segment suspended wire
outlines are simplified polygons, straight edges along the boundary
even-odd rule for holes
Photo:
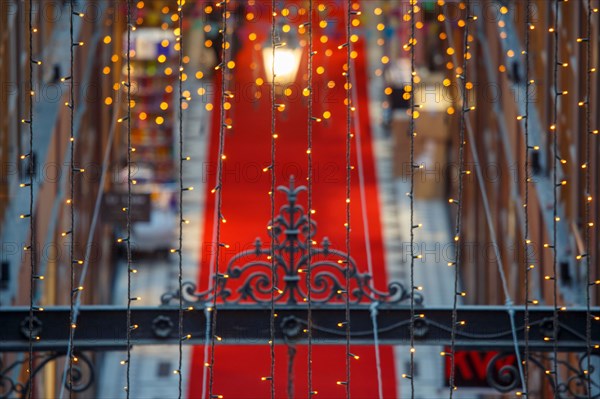
[[[450,361],[450,398],[452,399],[455,389],[456,391],[455,380],[456,372],[455,355],[456,335],[458,324],[458,310],[457,312],[458,299],[465,293],[459,292],[459,279],[461,252],[460,241],[462,230],[463,192],[464,181],[463,177],[465,173],[464,167],[465,135],[467,113],[470,109],[468,105],[468,98],[467,83],[468,71],[467,66],[469,47],[469,29],[471,17],[471,5],[470,0],[465,0],[465,22],[462,53],[463,58],[462,69],[459,79],[462,86],[461,89],[462,98],[460,124],[459,129],[459,153],[458,200],[452,202],[457,203],[456,223],[455,232],[455,257],[454,266],[455,270],[454,277],[454,294],[452,314]]]
[[[307,271],[306,275],[307,295],[307,315],[308,321],[307,325],[308,345],[307,351],[308,361],[308,398],[310,399],[313,394],[312,341],[312,291],[311,287],[312,265],[312,220],[313,184],[312,180],[313,174],[312,142],[313,138],[313,90],[312,86],[313,82],[313,58],[314,54],[313,41],[313,2],[309,0],[308,11],[308,54],[307,58],[308,80],[308,102],[307,125],[307,186],[307,206],[308,234],[306,242],[308,255],[307,260]]]
[[[126,329],[127,348],[126,361],[126,384],[125,389],[127,399],[130,398],[131,339],[133,324],[132,326],[131,313],[132,295],[131,291],[132,271],[131,230],[131,210],[132,188],[132,178],[131,157],[132,153],[131,138],[131,56],[131,32],[133,28],[132,23],[132,0],[127,0],[127,52],[126,59],[127,81],[126,85],[127,91],[127,171],[128,178],[127,181],[127,191],[126,228],[127,273],[127,306]]]
[[[28,214],[30,225],[30,243],[29,247],[30,255],[30,278],[28,335],[29,343],[28,364],[29,384],[27,394],[28,399],[31,399],[34,386],[33,369],[33,341],[38,338],[33,336],[34,330],[33,324],[35,307],[34,304],[34,296],[36,281],[43,277],[37,276],[36,254],[36,248],[37,242],[35,228],[34,203],[34,187],[33,183],[34,175],[34,115],[33,110],[34,94],[33,71],[34,65],[39,65],[42,63],[33,59],[33,35],[35,31],[33,25],[33,7],[32,0],[29,0],[29,55],[30,59],[29,74],[29,92],[30,96],[28,121],[29,127],[29,153],[20,158],[28,157],[29,178],[28,183],[22,183],[29,186],[29,207]]]
[[[215,69],[221,69],[220,117],[219,138],[219,148],[217,172],[217,184],[212,190],[216,197],[216,211],[218,216],[216,224],[215,241],[216,239],[215,258],[215,271],[213,289],[213,301],[211,313],[211,339],[210,337],[211,350],[209,366],[209,399],[220,396],[213,394],[215,351],[215,341],[221,338],[216,336],[217,320],[217,287],[221,278],[225,278],[219,272],[220,248],[226,245],[220,241],[222,217],[222,172],[224,156],[225,134],[226,121],[225,116],[225,107],[227,71],[227,63],[226,59],[227,53],[227,8],[228,0],[224,0],[217,4],[217,7],[221,7],[222,13],[222,23],[221,32],[222,36],[221,51],[221,62]]]
[[[417,6],[417,0],[411,0],[409,13],[411,20],[411,30],[409,42],[410,49],[411,65],[410,88],[411,86],[410,101],[410,161],[411,165],[410,182],[410,246],[411,250],[410,271],[410,284],[411,288],[410,303],[410,376],[411,398],[415,397],[414,371],[415,365],[415,350],[414,346],[415,338],[415,288],[414,273],[415,251],[414,247],[415,239],[415,234],[414,230],[419,226],[414,223],[414,189],[415,169],[416,167],[414,158],[415,116],[415,77],[416,73],[415,64],[415,21],[416,19],[415,10]]]
[[[374,302],[369,306],[372,325],[372,330],[374,342],[373,341],[375,355],[376,369],[378,388],[378,399],[384,399],[383,390],[383,384],[381,362],[379,338],[379,330],[377,318],[378,314],[378,310],[379,302]]]
[[[269,342],[270,348],[270,361],[271,359],[270,369],[271,399],[275,399],[275,306],[276,274],[277,272],[275,258],[275,241],[276,239],[274,231],[275,211],[275,200],[276,178],[275,168],[276,154],[276,118],[275,114],[277,107],[275,103],[275,63],[276,39],[276,0],[272,0],[271,5],[272,12],[271,15],[271,34],[272,56],[271,70],[272,74],[271,89],[271,139],[270,143],[271,157],[270,165],[271,177],[270,200],[271,222],[271,246],[270,250],[271,266],[271,293],[270,326],[270,338]]]
[[[584,215],[585,231],[584,235],[585,245],[586,279],[586,346],[587,352],[586,367],[587,373],[586,378],[588,399],[592,397],[592,367],[591,363],[592,353],[592,335],[591,331],[592,325],[591,302],[591,287],[596,284],[592,282],[591,275],[591,253],[590,230],[589,220],[590,216],[591,181],[590,162],[591,142],[590,144],[591,126],[591,109],[590,105],[591,97],[591,89],[592,75],[594,70],[591,65],[592,15],[593,11],[591,3],[591,0],[587,0],[587,25],[586,36],[584,40],[586,44],[585,50],[586,54],[586,91],[584,103],[585,109],[585,132],[586,136],[585,143],[586,150],[585,161],[585,206]]]
[[[362,151],[361,127],[358,113],[354,112],[356,107],[350,107],[354,114],[353,120],[354,126],[354,133],[351,134],[354,141],[354,147],[356,151],[356,157],[360,199],[363,224],[364,241],[366,250],[367,266],[368,274],[373,276],[373,271],[370,234],[369,225],[370,227],[367,206],[364,170]],[[375,337],[376,341],[374,345],[379,398],[383,399],[383,381],[380,363],[380,353],[378,341],[378,337]],[[351,67],[349,71],[352,80],[357,81],[355,65],[355,60],[351,58]],[[352,103],[358,104],[358,96],[357,91],[352,88]],[[377,310],[375,306],[372,313],[372,325],[376,326]],[[376,331],[373,332],[376,336]],[[361,13],[357,11],[357,14]]]
[[[345,383],[346,393],[346,398],[350,399],[351,379],[351,359],[352,355],[350,351],[351,324],[350,313],[350,279],[351,245],[350,246],[351,216],[350,200],[351,194],[351,172],[352,168],[351,161],[351,143],[352,137],[351,126],[352,122],[351,83],[351,76],[350,72],[351,66],[351,19],[353,14],[351,0],[347,0],[346,35],[346,64],[347,70],[345,74],[346,80],[346,104],[347,108],[346,117],[346,199],[346,206],[345,241],[346,247],[345,290],[345,306],[346,354],[346,379]]]
[[[554,25],[553,29],[554,37],[554,42],[553,83],[554,99],[553,106],[552,125],[549,129],[553,135],[553,219],[552,245],[551,246],[553,254],[553,273],[552,277],[553,287],[553,360],[552,371],[555,388],[558,386],[558,297],[557,274],[557,228],[558,206],[558,126],[558,105],[559,97],[558,84],[559,48],[558,44],[559,36],[559,0],[554,0]],[[558,399],[558,390],[554,390],[554,397]]]
[[[183,154],[184,141],[183,136],[183,104],[186,99],[183,94],[183,77],[184,73],[183,58],[184,45],[183,40],[183,6],[184,2],[181,0],[176,0],[179,25],[179,34],[176,39],[179,46],[179,54],[178,65],[179,73],[178,78],[179,100],[178,119],[179,139],[179,227],[178,248],[177,252],[178,256],[178,281],[180,295],[183,292],[183,260],[182,256],[183,242],[183,224],[186,222],[183,216],[183,193],[190,189],[183,186],[183,165],[186,158]],[[190,336],[184,336],[183,329],[183,320],[184,316],[183,301],[183,294],[179,296],[178,325],[178,333],[180,338],[178,342],[178,366],[176,373],[178,376],[178,398],[182,399],[182,392],[183,378],[182,374],[183,352],[183,341]]]
[[[529,122],[530,82],[530,41],[531,19],[531,0],[527,0],[526,4],[525,33],[525,100],[524,130],[525,138],[525,158],[524,171],[525,175],[524,184],[524,271],[525,300],[524,321],[524,339],[525,343],[524,350],[523,368],[524,378],[523,382],[524,386],[524,390],[523,394],[528,395],[529,391],[529,374],[528,370],[529,352],[529,331],[530,333],[529,306],[530,302],[529,295],[529,250],[530,246],[529,235],[529,186],[530,182],[529,171],[529,153],[530,149],[529,138]]]
[[[74,197],[75,187],[74,177],[75,171],[74,113],[75,106],[74,89],[74,82],[75,78],[74,73],[74,51],[76,44],[74,40],[74,15],[76,15],[74,8],[74,0],[70,0],[70,78],[70,98],[67,104],[70,111],[70,183],[70,229],[67,233],[70,237],[69,247],[70,271],[70,301],[69,324],[69,345],[68,349],[69,355],[69,370],[68,377],[69,397],[73,398],[73,369],[75,357],[74,354],[74,335],[76,326],[74,319],[75,295],[79,290],[75,288],[75,263],[77,262],[74,257],[74,253],[75,217],[74,213],[75,201]]]

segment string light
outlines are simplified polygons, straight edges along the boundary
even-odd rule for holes
[[[591,65],[592,53],[591,49],[592,29],[592,14],[594,11],[591,5],[591,0],[587,0],[587,16],[586,39],[584,37],[586,58],[586,91],[584,104],[585,108],[585,162],[582,166],[585,174],[585,183],[584,220],[589,220],[590,216],[590,207],[592,198],[589,194],[591,189],[591,171],[585,166],[589,165],[591,158],[590,142],[591,120],[591,108],[590,104],[592,92],[592,74],[596,71]],[[588,396],[591,396],[592,390],[592,378],[591,374],[592,366],[591,362],[592,354],[592,334],[591,330],[592,326],[591,303],[591,287],[600,282],[600,281],[591,282],[591,254],[591,230],[589,225],[584,230],[585,257],[586,277],[587,284],[586,289],[586,366],[585,374],[586,376],[586,387]]]
[[[20,157],[23,159],[29,157],[29,192],[29,209],[30,247],[30,279],[29,302],[28,335],[28,365],[27,372],[29,376],[30,383],[28,387],[27,394],[28,399],[31,399],[34,389],[33,366],[33,344],[36,337],[34,337],[34,313],[36,309],[34,305],[34,293],[36,289],[36,280],[42,280],[43,276],[37,276],[36,255],[37,257],[36,248],[37,242],[36,238],[34,208],[34,189],[33,185],[34,171],[35,166],[33,157],[29,156],[34,150],[34,127],[33,98],[29,98],[29,116],[27,121],[21,120],[29,125],[29,154]],[[29,68],[29,91],[33,94],[33,69],[34,65],[40,66],[42,62],[34,62],[33,57],[33,35],[34,31],[33,22],[33,7],[32,0],[29,0],[29,55],[31,62]],[[22,220],[24,215],[20,215]]]
[[[209,381],[209,398],[218,397],[221,395],[213,394],[215,353],[215,341],[222,341],[221,337],[215,335],[217,324],[217,284],[215,280],[212,293],[213,299],[211,317],[211,325]],[[228,68],[221,68],[220,109],[219,154],[224,154],[226,113],[225,103],[228,96],[226,88]],[[222,36],[221,55],[221,65],[227,65],[227,50],[228,46],[227,37],[227,22],[228,14],[227,7],[228,1],[224,0],[216,5],[221,8],[221,32]],[[212,192],[216,194],[216,203],[217,215],[222,214],[222,189],[223,157],[219,157],[217,167],[217,183]],[[218,244],[215,255],[215,278],[219,275],[220,247],[226,247],[226,244],[220,242],[221,228],[220,218],[216,223],[215,240]]]
[[[276,36],[276,1],[272,0],[271,5],[271,38],[272,54],[271,73],[272,77],[271,86],[271,115],[270,148],[271,162],[269,166],[262,170],[265,172],[271,169],[271,193],[275,193],[276,183],[276,175],[273,170],[275,166],[276,158],[276,111],[280,104],[275,104],[275,83],[276,75],[275,73],[276,45],[279,40]],[[271,293],[270,326],[270,337],[269,341],[270,349],[270,377],[264,377],[263,381],[270,380],[270,389],[271,399],[275,399],[275,289],[271,289]],[[271,236],[270,254],[271,260],[271,284],[274,288],[276,284],[276,265],[274,253],[275,253],[275,232],[269,228]],[[270,195],[271,224],[275,222],[275,195]]]
[[[411,63],[410,92],[406,93],[410,98],[410,162],[413,167],[410,168],[410,223],[411,227],[410,232],[410,249],[411,253],[410,264],[410,283],[411,287],[410,304],[410,347],[414,349],[415,337],[415,293],[414,270],[414,265],[416,258],[414,242],[415,243],[415,226],[419,227],[419,225],[415,225],[414,216],[415,163],[415,100],[415,78],[416,74],[415,57],[415,49],[416,39],[415,35],[416,19],[415,11],[418,7],[417,0],[410,0],[410,8],[408,12],[408,16],[411,22],[409,42]],[[415,352],[410,350],[410,380],[411,398],[415,399],[415,385],[414,381],[415,361]]]
[[[345,86],[346,92],[346,104],[347,108],[346,117],[346,211],[345,237],[346,251],[345,286],[346,295],[344,295],[345,301],[345,321],[346,343],[346,379],[345,383],[346,393],[346,398],[350,399],[351,382],[350,335],[351,330],[350,307],[350,273],[351,251],[350,241],[351,221],[351,210],[350,206],[351,190],[351,129],[352,125],[351,96],[351,90],[352,86],[350,73],[352,56],[351,34],[352,16],[356,14],[352,8],[352,0],[347,0],[346,33],[346,60],[347,72],[345,76],[346,80]]]
[[[303,25],[308,27],[308,42],[307,65],[308,82],[307,83],[308,98],[307,111],[307,148],[306,152],[307,156],[307,207],[310,211],[313,206],[312,202],[313,190],[313,170],[312,137],[313,127],[312,122],[317,118],[313,118],[313,58],[316,53],[313,43],[313,1],[308,3],[308,22]],[[307,353],[307,358],[308,398],[312,398],[313,392],[312,345],[312,294],[311,285],[312,263],[312,213],[308,211],[307,215],[308,227],[308,231],[306,239],[306,246],[308,254],[307,261],[306,286],[307,286],[307,337],[308,342]]]
[[[462,69],[461,73],[458,77],[461,84],[462,104],[459,131],[459,160],[458,199],[450,199],[449,203],[458,205],[456,217],[455,237],[460,237],[462,230],[462,214],[463,208],[462,204],[464,183],[463,178],[464,162],[466,118],[468,113],[471,109],[468,105],[468,93],[467,89],[468,75],[469,29],[472,18],[470,14],[471,10],[470,0],[465,0],[465,18],[462,55],[463,56]],[[466,292],[460,292],[458,288],[460,267],[461,254],[460,245],[456,245],[455,250],[454,273],[454,290],[456,293],[453,300],[451,336],[451,355],[455,353],[455,346],[458,322],[458,313],[457,308],[458,302],[458,298],[466,296]],[[451,399],[456,389],[455,381],[456,371],[455,356],[450,356],[450,379],[449,384],[450,388],[449,395]]]
[[[82,14],[74,11],[74,0],[70,0],[70,8],[71,12],[70,19],[70,40],[71,44],[70,49],[70,99],[65,105],[70,109],[70,134],[69,138],[70,146],[70,166],[71,170],[70,177],[70,195],[71,201],[74,202],[75,186],[75,173],[83,172],[83,169],[75,167],[74,113],[75,109],[75,96],[74,92],[75,82],[74,74],[75,58],[75,47],[79,46],[83,46],[83,42],[74,42],[74,16],[82,17]],[[76,295],[71,295],[70,300],[69,322],[72,327],[69,331],[69,344],[68,351],[69,369],[68,378],[69,396],[72,397],[73,388],[74,346],[74,335],[76,326],[74,310],[76,299]],[[74,205],[72,202],[69,206],[70,214],[70,230],[62,236],[70,235],[69,249],[70,263],[70,290],[75,293],[81,290],[75,288],[75,265],[84,264],[74,259],[75,221],[75,212]]]
[[[531,271],[529,257],[529,249],[531,242],[529,239],[529,185],[530,181],[529,172],[529,118],[528,120],[529,110],[530,94],[529,85],[532,80],[530,76],[530,55],[531,9],[531,0],[527,0],[526,4],[525,33],[525,80],[526,84],[525,89],[525,114],[524,118],[525,150],[525,160],[524,171],[525,175],[524,188],[524,235],[525,239],[524,250],[524,269],[525,301],[524,324],[524,338],[525,342],[523,366],[524,379],[522,395],[527,395],[529,391],[529,375],[528,371],[530,323],[529,318],[529,304],[534,302],[529,299],[529,271]]]
[[[132,177],[131,157],[132,151],[131,138],[132,140],[131,117],[131,111],[132,107],[131,96],[131,60],[132,52],[131,33],[134,29],[132,22],[132,0],[127,0],[127,45],[126,62],[127,80],[125,84],[127,93],[127,115],[118,122],[127,121],[127,198],[126,221],[126,232],[127,272],[127,306],[126,329],[127,333],[126,337],[127,341],[126,368],[126,383],[125,390],[127,399],[130,399],[130,375],[131,353],[131,336],[132,332],[131,307],[132,297],[131,293],[132,269],[132,254],[130,238],[131,236],[131,212],[132,186],[133,182]]]
[[[193,187],[184,187],[183,182],[183,165],[186,158],[182,157],[184,145],[183,136],[183,112],[185,100],[189,101],[189,96],[185,96],[183,90],[183,80],[184,76],[183,55],[184,44],[183,39],[183,10],[184,0],[176,0],[177,8],[177,14],[179,23],[178,28],[177,41],[179,46],[178,51],[179,55],[178,60],[178,69],[179,73],[178,78],[179,100],[178,118],[179,138],[179,152],[180,156],[179,167],[179,221],[178,254],[178,277],[179,293],[183,292],[183,256],[182,252],[183,244],[183,224],[187,224],[190,222],[184,219],[183,214],[183,192],[193,190]],[[179,337],[185,337],[179,340],[178,347],[178,367],[174,372],[178,377],[178,398],[182,399],[182,393],[183,377],[181,372],[183,360],[183,341],[191,338],[191,335],[184,336],[183,329],[183,319],[184,315],[183,300],[183,296],[179,294],[178,325],[178,331]]]
[[[561,185],[558,180],[558,162],[556,158],[558,153],[558,133],[557,129],[558,121],[558,103],[561,94],[558,89],[558,66],[567,68],[568,64],[559,62],[559,10],[559,4],[560,0],[554,0],[554,28],[551,33],[553,37],[554,44],[553,83],[554,100],[551,130],[553,131],[553,145],[552,143],[554,157],[553,162],[553,180],[554,184],[553,195],[553,213],[552,236],[553,244],[551,248],[553,255],[553,276],[546,276],[546,280],[553,280],[553,362],[552,360],[554,386],[558,386],[558,320],[558,296],[557,265],[557,232],[558,212],[558,189]]]

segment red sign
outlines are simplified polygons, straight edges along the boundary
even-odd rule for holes
[[[455,379],[454,377],[455,386],[464,387],[477,387],[481,388],[490,387],[487,378],[487,372],[489,363],[500,352],[494,351],[485,352],[481,351],[463,351],[457,350],[454,355],[455,361]],[[493,366],[493,371],[497,374],[505,366],[518,366],[515,354],[509,354],[498,359]],[[451,371],[451,357],[445,357],[445,382],[448,387]],[[449,352],[450,348],[444,349]]]

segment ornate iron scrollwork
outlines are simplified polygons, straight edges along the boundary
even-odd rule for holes
[[[598,392],[595,395],[587,393],[587,375],[586,371],[587,357],[587,353],[580,355],[579,362],[574,365],[566,360],[557,359],[558,367],[566,369],[565,379],[561,380],[555,385],[554,376],[548,373],[545,374],[554,391],[558,397],[570,397],[578,399],[590,398],[595,399],[600,398],[600,382],[592,378],[591,383],[592,391]],[[542,370],[546,370],[548,364],[551,364],[553,358],[549,355],[538,355],[536,356],[530,356],[530,361]],[[592,356],[600,359],[600,353],[592,353]],[[594,375],[593,365],[589,371],[591,375]]]
[[[508,353],[498,353],[488,362],[486,375],[488,384],[493,388],[500,392],[505,393],[512,391],[519,388],[521,384],[521,380],[518,368],[514,363],[505,361],[509,357],[515,357],[513,352]]]
[[[29,361],[28,357],[16,360],[12,363],[6,366],[4,364],[4,358],[0,356],[0,399],[5,399],[17,397],[26,398],[31,385],[32,379],[48,364],[53,361],[67,355],[64,353],[47,353],[40,355],[34,355],[33,362],[34,366],[33,371],[28,378],[22,382],[18,380],[20,368],[26,367]],[[73,364],[72,387],[68,384],[68,378],[64,388],[73,392],[82,392],[90,388],[95,378],[93,365],[91,360],[83,354],[79,353],[74,357],[78,360]]]
[[[579,358],[579,362],[575,365],[564,360],[557,360],[559,367],[567,371],[562,374],[566,377],[556,383],[552,373],[547,373],[547,366],[552,363],[552,359],[551,355],[538,354],[531,354],[529,357],[529,363],[544,371],[544,374],[557,397],[569,397],[579,399],[589,398],[596,399],[600,398],[600,393],[593,395],[587,393],[587,373],[585,373],[587,361],[587,353],[585,353]],[[506,362],[507,356],[514,356],[514,353],[510,353],[500,353],[493,357],[488,364],[487,369],[487,381],[490,386],[500,392],[506,393],[520,388],[522,384],[517,366]],[[600,383],[592,379],[591,382],[592,390],[596,392],[600,392]],[[600,359],[600,353],[594,353],[591,355]],[[594,371],[593,368],[589,372],[593,375]]]
[[[165,305],[175,301],[181,295],[186,305],[212,303],[215,294],[222,303],[238,303],[269,304],[271,300],[271,293],[275,290],[275,301],[292,305],[304,303],[309,287],[311,291],[311,302],[316,305],[343,301],[346,273],[349,267],[350,288],[349,293],[351,303],[370,302],[376,301],[385,304],[396,304],[409,300],[412,293],[397,281],[389,284],[386,291],[380,291],[374,288],[371,274],[359,272],[355,260],[344,252],[331,248],[331,244],[326,236],[318,246],[314,240],[317,229],[314,218],[308,218],[303,207],[298,204],[298,195],[308,189],[304,186],[296,186],[292,175],[289,186],[280,186],[276,189],[287,196],[287,203],[281,207],[279,214],[267,225],[267,232],[274,245],[272,254],[270,245],[264,247],[259,237],[255,240],[253,249],[243,251],[233,256],[228,262],[226,272],[218,274],[215,278],[216,290],[209,289],[200,293],[194,282],[184,282],[181,292],[177,291],[165,293],[161,298],[161,302]],[[314,244],[310,246],[311,262],[311,281],[307,282],[308,239]],[[275,260],[275,286],[272,286],[272,264],[271,255]],[[415,293],[415,303],[422,304],[423,298],[420,293]]]

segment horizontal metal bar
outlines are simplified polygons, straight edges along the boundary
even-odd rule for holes
[[[204,343],[208,310],[200,309],[185,310],[183,332],[191,338],[178,337],[178,309],[174,307],[133,307],[131,320],[137,327],[132,332],[132,345],[174,344],[183,338],[185,344],[200,345]],[[458,348],[512,350],[513,342],[508,311],[505,307],[483,306],[459,307],[458,318],[465,323],[457,326],[456,344]],[[102,306],[82,306],[75,334],[75,347],[79,350],[107,350],[126,347],[126,307]],[[267,344],[269,339],[270,307],[251,305],[223,305],[218,307],[216,335],[221,339],[217,344]],[[66,350],[69,334],[69,307],[53,307],[35,312],[34,335],[40,337],[34,344],[35,351]],[[431,345],[442,346],[450,344],[452,316],[452,307],[426,307],[417,310],[418,317],[415,322],[416,345]],[[29,308],[16,307],[0,310],[0,352],[28,350],[29,324]],[[408,345],[410,336],[410,310],[407,306],[380,307],[378,311],[379,343],[386,345]],[[313,344],[335,344],[345,342],[345,325],[337,325],[345,320],[344,306],[329,305],[312,309],[313,329]],[[558,347],[560,351],[582,351],[586,349],[585,332],[587,315],[584,308],[559,312]],[[280,306],[276,307],[276,342],[283,343],[287,340],[302,344],[306,342],[307,306]],[[553,351],[552,331],[553,308],[548,307],[532,307],[530,311],[530,349],[537,351]],[[351,332],[353,344],[372,344],[374,339],[369,306],[353,305],[351,311]],[[524,309],[517,306],[515,313],[519,345],[524,346],[523,331]],[[600,337],[600,323],[592,322],[592,337]],[[594,308],[594,314],[600,314],[600,308]]]

